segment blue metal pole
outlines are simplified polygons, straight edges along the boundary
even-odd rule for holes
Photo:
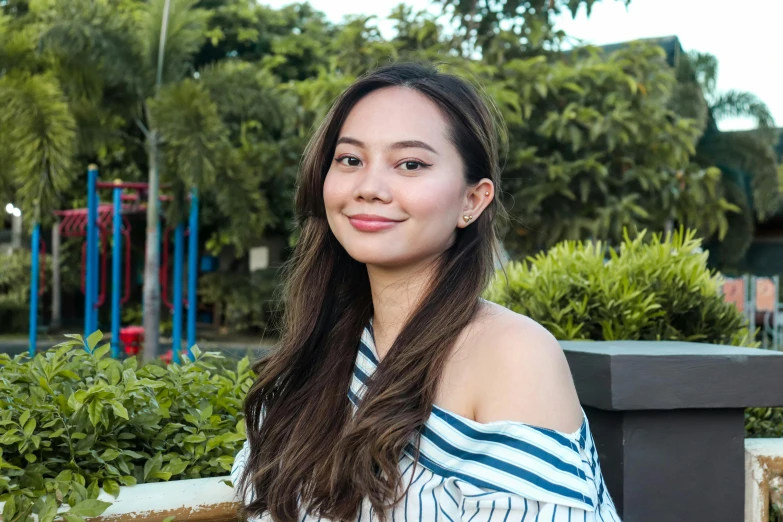
[[[39,260],[40,238],[40,224],[36,223],[33,228],[31,246],[31,256],[32,260],[31,265],[30,302],[29,319],[29,354],[31,358],[35,356],[37,344],[37,321],[38,303],[39,281]]]
[[[121,199],[122,189],[117,185],[113,190],[113,241],[112,264],[112,299],[111,308],[112,312],[111,316],[112,340],[112,357],[118,358],[120,354],[120,315],[121,285],[121,270],[122,244],[121,225],[122,227],[121,204]]]
[[[94,213],[93,224],[94,245],[93,254],[93,284],[92,289],[93,293],[92,298],[93,303],[91,321],[92,331],[96,331],[99,329],[98,312],[98,298],[100,290],[100,282],[101,270],[99,253],[101,246],[100,232],[98,224],[99,210],[99,194],[97,188],[97,184],[98,170],[95,166],[96,176],[96,184],[93,193],[93,201],[92,208]]]
[[[175,230],[175,241],[173,287],[173,318],[172,349],[172,362],[179,364],[180,360],[182,333],[183,290],[182,279],[182,275],[184,251],[183,245],[184,239],[184,224],[180,223]]]
[[[199,205],[198,188],[193,188],[191,194],[191,200],[189,226],[188,279],[188,291],[187,342],[188,356],[193,360],[191,349],[196,343],[196,323],[197,301],[197,283],[199,262],[198,261],[198,236],[199,214]]]
[[[96,248],[96,244],[94,231],[97,211],[94,207],[97,177],[97,167],[91,164],[88,169],[87,225],[86,229],[85,282],[85,322],[84,335],[85,339],[93,332],[92,321],[94,305],[93,297],[94,295],[93,288],[94,280],[93,273],[95,269],[93,252]]]

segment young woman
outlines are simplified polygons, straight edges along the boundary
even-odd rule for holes
[[[567,362],[556,340],[538,323],[479,297],[493,274],[497,252],[496,217],[500,212],[497,122],[490,107],[468,82],[427,65],[401,63],[382,67],[357,80],[337,100],[305,151],[295,202],[302,233],[286,273],[284,330],[278,349],[256,365],[258,377],[247,398],[245,408],[248,440],[235,462],[232,477],[245,504],[243,515],[253,520],[274,521],[590,521],[619,521],[601,474],[595,446],[575,392]]]

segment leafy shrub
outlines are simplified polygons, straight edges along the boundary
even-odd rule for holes
[[[240,272],[215,272],[204,274],[199,281],[199,294],[207,304],[221,304],[225,325],[233,330],[242,332],[251,331],[273,334],[282,312],[282,304],[277,295],[280,282],[280,278],[276,267],[253,271],[249,274]]]
[[[627,235],[617,251],[599,242],[564,242],[524,262],[512,262],[506,268],[508,285],[501,271],[484,294],[486,298],[529,316],[543,324],[560,340],[680,340],[756,347],[742,315],[734,306],[725,302],[719,292],[720,276],[706,267],[708,253],[702,251],[694,233],[681,230],[669,236],[653,235],[648,242],[643,232],[631,241]],[[746,436],[751,437],[783,437],[783,408],[747,408],[746,413]]]
[[[747,408],[745,414],[745,420],[746,436],[754,438],[783,438],[783,408]]]
[[[681,230],[664,237],[658,233],[647,240],[645,231],[632,240],[627,235],[618,249],[607,247],[604,243],[565,241],[546,252],[521,262],[512,262],[506,267],[508,285],[501,271],[484,294],[486,298],[532,318],[544,325],[560,340],[676,340],[749,346],[753,344],[742,314],[732,305],[725,302],[719,292],[720,276],[706,267],[708,254],[700,249],[701,241],[695,238],[695,232]]]
[[[247,358],[240,359],[233,369],[218,370],[210,361],[223,358],[217,353],[202,353],[194,346],[195,362],[164,367],[151,364],[139,368],[135,357],[120,361],[104,357],[110,349],[108,344],[96,347],[103,336],[98,331],[85,341],[78,336],[30,360],[25,354],[12,358],[0,353],[0,501],[6,501],[2,519],[8,522],[29,521],[35,512],[41,522],[53,522],[60,503],[70,506],[67,522],[77,522],[102,513],[110,504],[96,500],[101,488],[116,498],[120,485],[226,475],[230,470],[235,455],[245,438],[242,401],[252,383],[253,375]]]
[[[703,132],[705,119],[684,118],[690,111],[674,112],[673,105],[699,106],[700,95],[682,99],[676,77],[661,46],[650,42],[635,42],[611,52],[586,46],[549,59],[542,55],[515,58],[502,51],[502,66],[492,75],[488,88],[500,107],[509,128],[509,155],[504,170],[503,190],[515,221],[525,225],[511,228],[504,241],[512,255],[525,254],[551,247],[561,240],[596,237],[621,242],[624,227],[662,229],[669,218],[701,231],[702,235],[723,238],[731,211],[738,210],[724,199],[720,170],[696,163],[693,152]]]
[[[30,252],[26,250],[16,250],[8,254],[0,254],[0,292],[0,333],[19,332],[26,331],[28,325],[29,315],[31,256]],[[42,261],[49,271],[50,260],[48,256]],[[49,282],[47,277],[45,284]]]

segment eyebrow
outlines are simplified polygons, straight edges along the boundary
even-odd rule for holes
[[[395,150],[409,148],[419,148],[427,150],[436,154],[438,154],[436,150],[426,143],[419,140],[406,140],[393,143],[387,147],[387,150]],[[366,145],[361,141],[351,137],[343,136],[338,139],[336,145],[343,143],[353,145],[362,148],[366,148]]]

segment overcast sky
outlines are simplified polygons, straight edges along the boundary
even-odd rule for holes
[[[783,126],[783,0],[745,0],[741,3],[736,0],[633,0],[627,10],[621,1],[604,0],[596,4],[589,20],[583,11],[573,20],[570,14],[559,19],[558,26],[570,35],[598,45],[642,38],[677,35],[686,51],[695,50],[714,54],[719,60],[718,90],[739,89],[755,93],[769,106],[778,126]],[[352,0],[310,0],[311,5],[323,12],[332,20],[339,21],[347,14],[374,14],[383,20],[401,0],[373,0],[365,3]],[[752,122],[739,120],[726,120],[720,124],[724,130],[749,128]],[[406,4],[436,12],[428,0],[407,0]],[[278,7],[288,4],[291,0],[260,0],[265,4]],[[392,35],[391,25],[379,23],[379,27],[388,36]]]

